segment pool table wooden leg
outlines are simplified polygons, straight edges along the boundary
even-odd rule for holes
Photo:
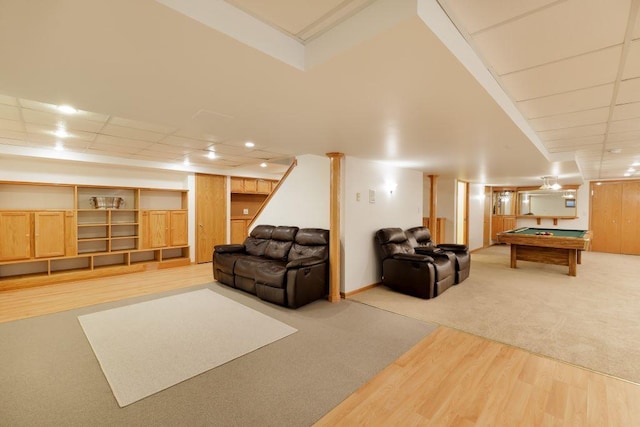
[[[581,264],[581,258],[582,250],[577,250],[577,264]]]
[[[569,262],[569,276],[574,276],[574,278],[577,274],[577,266],[578,252],[580,252],[576,249],[571,249],[573,250],[568,250]]]
[[[514,244],[511,244],[510,247],[511,262],[510,267],[513,268],[517,268],[517,249],[518,245]]]

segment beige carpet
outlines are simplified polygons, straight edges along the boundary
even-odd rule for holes
[[[174,385],[294,333],[297,329],[207,289],[199,290],[79,316],[79,320],[115,396],[119,406],[123,407]]]
[[[363,303],[417,319],[438,323],[564,361],[635,382],[640,384],[640,277],[640,257],[591,252],[585,252],[576,277],[567,276],[568,267],[518,261],[518,269],[509,269],[509,246],[494,246],[472,254],[471,275],[467,280],[432,300],[423,300],[393,292],[382,285],[349,298]]]

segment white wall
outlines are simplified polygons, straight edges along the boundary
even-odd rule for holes
[[[330,158],[313,155],[304,155],[297,158],[297,165],[283,182],[266,207],[256,219],[254,225],[264,224],[297,226],[301,228],[330,228]]]
[[[482,184],[475,184],[469,183],[469,200],[468,219],[469,237],[468,246],[470,250],[475,250],[483,247],[484,214],[485,203],[491,203],[491,200],[485,200],[484,191],[485,186]]]
[[[381,281],[379,264],[375,250],[374,234],[380,228],[393,227],[408,228],[422,224],[422,208],[423,180],[421,172],[391,167],[383,163],[364,160],[347,156],[344,161],[344,184],[342,198],[344,208],[342,228],[342,242],[344,250],[344,258],[341,291],[347,293]],[[388,183],[397,183],[396,189],[391,193],[386,189]],[[375,191],[375,203],[369,202],[369,190]]]

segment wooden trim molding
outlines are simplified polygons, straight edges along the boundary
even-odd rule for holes
[[[341,292],[340,294],[342,298],[348,298],[366,291],[370,289],[374,288],[382,284],[383,283],[379,282],[377,283],[371,284],[355,290],[348,292]]]
[[[430,208],[429,212],[430,224],[433,225],[437,224],[437,183],[438,175],[429,175],[430,181]],[[431,227],[430,229],[432,240],[436,242],[440,241],[441,236],[438,235],[438,231],[437,227]]]
[[[331,303],[340,301],[341,269],[341,246],[340,242],[341,228],[341,217],[340,213],[341,207],[341,164],[345,154],[335,152],[326,154],[330,161],[330,240],[329,244],[330,270],[329,294],[328,299]]]
[[[286,179],[297,165],[297,160],[298,159],[294,158],[291,164],[280,180],[278,182],[276,186],[266,198],[262,204],[259,208],[256,213],[247,226],[248,229],[253,225],[255,221],[268,204],[272,198],[276,193]]]

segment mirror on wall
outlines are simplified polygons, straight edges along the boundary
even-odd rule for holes
[[[524,190],[518,190],[517,195],[517,215],[519,216],[577,218],[577,189],[572,188],[563,190],[542,190],[538,189]]]

